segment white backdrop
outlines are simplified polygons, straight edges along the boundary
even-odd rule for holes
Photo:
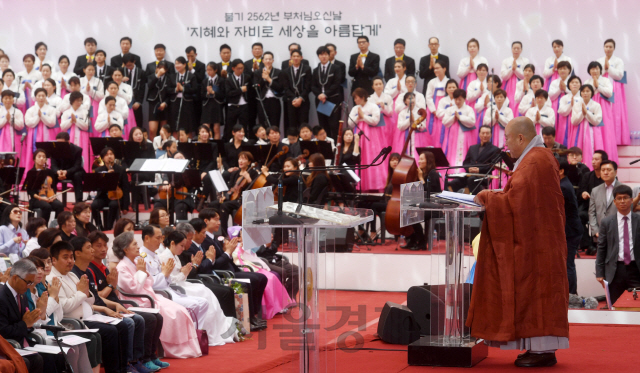
[[[98,40],[98,49],[104,49],[109,57],[120,52],[119,39],[126,35],[133,39],[132,52],[140,55],[144,64],[154,59],[153,44],[164,43],[167,47],[167,59],[174,60],[189,45],[196,46],[201,61],[219,61],[219,46],[225,42],[233,47],[233,58],[249,59],[251,43],[258,41],[275,54],[277,67],[288,56],[287,47],[290,42],[300,42],[306,59],[316,66],[315,48],[330,41],[338,46],[338,59],[348,63],[348,55],[358,52],[354,34],[363,31],[371,40],[370,50],[381,55],[382,61],[393,54],[393,41],[400,36],[407,41],[406,54],[417,60],[428,53],[427,43],[430,36],[440,37],[441,52],[449,56],[453,75],[461,58],[467,56],[466,43],[472,36],[480,40],[480,54],[488,59],[490,67],[498,73],[502,59],[510,56],[510,43],[516,39],[524,43],[523,53],[541,72],[544,60],[552,55],[551,40],[563,39],[565,54],[573,58],[577,74],[584,80],[588,63],[604,55],[602,42],[609,37],[617,41],[616,55],[624,60],[628,76],[627,96],[630,118],[640,116],[640,61],[640,51],[629,44],[640,36],[640,25],[637,21],[640,10],[640,2],[633,0],[480,0],[476,1],[388,0],[353,1],[325,0],[321,3],[301,0],[256,1],[202,0],[107,1],[75,0],[0,0],[2,19],[0,46],[11,58],[14,70],[22,70],[21,59],[25,53],[34,53],[35,42],[44,41],[49,45],[49,58],[56,59],[66,53],[74,64],[76,57],[84,53],[83,40],[90,35]],[[630,130],[640,130],[640,123],[630,119]],[[215,37],[205,35],[208,28],[216,27]],[[317,30],[316,38],[310,35],[309,30]]]

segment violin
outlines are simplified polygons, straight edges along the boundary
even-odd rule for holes
[[[110,191],[107,192],[109,200],[118,200],[118,201],[123,197],[123,193],[122,189],[118,186],[117,185],[116,190]],[[113,171],[113,165],[107,165],[105,162],[105,165],[110,173]]]
[[[296,158],[297,161],[303,163],[305,163],[307,158],[309,158],[310,154],[308,149],[304,149],[302,152],[302,154],[297,157]]]
[[[405,227],[400,227],[401,206],[400,193],[400,185],[413,182],[418,181],[418,171],[415,158],[406,154],[410,139],[417,126],[426,119],[427,114],[425,109],[420,109],[417,113],[421,116],[411,123],[409,135],[406,138],[402,151],[402,155],[400,160],[393,172],[391,181],[393,188],[391,198],[387,204],[385,216],[385,226],[388,232],[394,235],[401,235],[408,236],[413,233],[413,227],[409,226]]]
[[[172,197],[177,200],[182,200],[186,199],[189,193],[188,194],[188,189],[185,187],[176,188],[171,186],[172,185],[161,185],[164,186],[169,186],[169,190],[168,191],[162,188],[161,187],[158,193],[160,199],[168,199]]]
[[[51,177],[47,176],[44,181],[38,194],[40,197],[47,198],[47,199],[55,196],[55,194],[52,188],[52,184],[53,182]]]

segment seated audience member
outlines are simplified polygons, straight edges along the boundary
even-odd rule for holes
[[[491,165],[483,166],[477,166],[467,167],[471,165],[487,164],[492,161],[497,162],[496,155],[500,152],[499,148],[491,143],[491,127],[482,125],[479,132],[480,143],[470,146],[466,156],[463,162],[463,166],[468,173],[477,174],[486,174],[492,167]],[[468,176],[470,177],[454,178],[449,179],[448,185],[454,192],[467,187],[470,193],[476,194],[488,187],[488,181],[476,181],[479,176]]]
[[[57,228],[48,228],[42,231],[38,237],[38,245],[43,249],[49,250],[53,244],[58,243],[56,242],[62,241],[61,234],[62,232]]]
[[[16,205],[12,204],[7,206],[6,206],[0,218],[0,254],[4,254],[4,256],[8,256],[11,254],[15,254],[20,255],[29,239],[27,232],[22,227],[22,209]]]
[[[61,231],[61,237],[63,241],[68,242],[73,238],[76,237],[75,231],[76,229],[76,223],[75,219],[71,213],[67,211],[63,211],[57,218],[58,227]]]
[[[101,312],[111,317],[122,318],[122,316],[104,306],[97,305],[95,298],[92,294],[87,276],[77,277],[72,271],[75,262],[74,257],[74,248],[70,243],[62,241],[55,244],[50,248],[53,263],[53,267],[47,281],[52,283],[54,278],[59,278],[62,284],[59,294],[59,302],[63,310],[64,317],[83,318],[86,310]],[[102,341],[102,359],[105,373],[115,373],[122,372],[126,366],[126,353],[122,353],[128,346],[127,333],[127,326],[123,323],[113,325],[94,321],[82,320],[88,328],[97,329]]]
[[[32,218],[27,222],[26,229],[27,233],[30,238],[26,244],[22,253],[22,257],[27,257],[34,250],[40,248],[38,242],[38,238],[39,234],[47,228],[46,223],[43,218]]]
[[[164,321],[160,338],[166,357],[175,358],[185,358],[198,357],[202,355],[198,342],[195,327],[188,310],[176,303],[155,293],[153,289],[153,284],[155,280],[147,271],[146,261],[141,256],[140,249],[134,237],[133,232],[125,232],[114,239],[113,250],[116,256],[120,261],[117,266],[118,274],[118,287],[127,293],[147,295],[152,298]],[[152,307],[150,301],[145,298],[129,298],[124,296],[121,298],[134,300],[142,307]],[[154,241],[159,241],[159,237],[154,229]]]
[[[24,345],[32,346],[36,343],[26,338],[32,327],[43,318],[41,314],[46,310],[48,296],[42,297],[38,303],[36,309],[29,311],[27,298],[23,295],[27,290],[28,286],[33,283],[37,274],[37,268],[31,261],[23,259],[18,261],[11,267],[10,276],[6,283],[0,286],[0,334],[2,338],[15,340]],[[64,370],[65,366],[64,358],[60,355],[42,354],[24,356],[32,366],[39,365],[43,367],[42,372],[53,373]]]
[[[115,303],[120,303],[118,287],[118,272],[115,267],[112,272],[101,262],[107,257],[107,245],[109,238],[102,232],[98,231],[94,231],[87,237],[91,243],[93,250],[93,258],[88,267],[92,274],[99,296]],[[138,335],[135,339],[134,351],[139,363],[141,363],[149,370],[154,371],[160,368],[169,367],[168,363],[161,362],[156,355],[156,351],[160,344],[160,336],[163,325],[163,316],[159,313],[137,312],[136,318],[141,316],[144,321],[143,325],[144,331],[144,338]],[[137,364],[133,366],[140,372],[143,371]]]
[[[234,318],[225,316],[215,295],[201,284],[186,282],[187,277],[193,268],[194,264],[190,262],[183,266],[180,261],[179,257],[185,249],[185,244],[190,243],[182,232],[176,230],[167,236],[164,240],[164,245],[167,249],[161,254],[157,256],[164,266],[168,266],[172,268],[171,273],[165,278],[167,282],[180,286],[185,290],[188,296],[197,299],[204,299],[208,304],[208,309],[202,320],[198,319],[200,328],[207,331],[210,346],[217,346],[233,342],[235,333],[228,333],[229,330],[237,330],[235,324]],[[201,259],[203,254],[195,254]]]
[[[245,279],[249,279],[250,283],[249,286],[242,286],[246,289],[249,296],[249,308],[251,327],[251,331],[261,330],[266,328],[266,322],[257,316],[261,309],[261,304],[264,292],[267,285],[267,277],[261,274],[241,271],[239,267],[233,263],[232,256],[237,246],[238,239],[234,238],[229,241],[225,240],[223,236],[216,236],[215,234],[221,228],[220,216],[216,210],[208,208],[199,213],[199,218],[205,222],[207,229],[206,235],[201,248],[206,252],[209,248],[213,246],[216,252],[215,260],[213,263],[213,270],[224,270],[233,272],[236,278]]]
[[[617,184],[612,191],[612,197],[615,208],[615,212],[601,221],[597,248],[596,269],[596,279],[604,286],[605,279],[609,284],[610,297],[612,305],[629,288],[635,288],[640,287],[640,265],[638,259],[640,255],[640,242],[636,239],[640,221],[640,214],[632,212],[632,191],[629,186],[622,184]]]
[[[115,225],[114,225],[113,237],[117,237],[124,232],[134,232],[134,222],[127,218],[119,218]],[[110,270],[112,270],[116,267],[119,260],[114,254],[112,249],[110,248],[107,254],[107,262]]]
[[[595,231],[595,237],[599,236],[601,222],[605,218],[615,214],[616,208],[613,202],[613,190],[619,183],[616,178],[617,174],[617,164],[613,161],[607,160],[600,163],[600,171],[602,179],[604,183],[594,188],[590,196],[589,209],[589,224],[593,235]]]
[[[567,256],[567,270],[569,285],[569,294],[577,294],[577,279],[575,263],[575,257],[580,244],[583,232],[583,228],[581,224],[579,216],[576,196],[573,186],[567,177],[566,173],[570,166],[566,159],[562,158],[559,161],[560,186],[564,198],[565,222],[565,233],[568,251]]]
[[[166,209],[167,208],[161,207],[156,207],[150,212],[149,225],[156,225],[163,229],[169,225],[169,214]]]
[[[76,226],[75,224],[76,235],[79,237],[86,237],[92,232],[96,231],[97,227],[91,223],[91,205],[83,202],[79,202],[74,205],[73,212],[73,217],[74,215]]]

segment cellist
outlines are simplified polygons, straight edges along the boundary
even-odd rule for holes
[[[238,154],[238,169],[232,172],[225,171],[222,175],[226,182],[229,189],[227,195],[219,198],[217,202],[211,202],[210,207],[217,209],[220,213],[222,232],[227,233],[229,216],[235,211],[241,208],[241,199],[242,193],[245,189],[249,188],[252,183],[259,175],[257,171],[250,167],[254,160],[251,152],[243,151]]]
[[[114,191],[98,190],[96,197],[91,204],[92,213],[101,231],[110,230],[117,219],[120,211],[125,214],[128,210],[130,200],[129,196],[130,190],[128,176],[124,167],[115,163],[115,156],[112,147],[105,147],[101,152],[100,156],[105,164],[95,169],[95,173],[112,173],[114,172],[118,174],[118,186],[119,190]],[[108,207],[107,221],[105,225],[102,224],[101,212],[104,207]],[[121,198],[117,198],[118,191],[122,194]]]

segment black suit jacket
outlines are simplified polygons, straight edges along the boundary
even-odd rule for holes
[[[341,83],[344,79],[340,67],[329,63],[327,69],[326,76],[322,76],[322,65],[320,64],[313,70],[311,90],[316,97],[316,107],[319,103],[318,96],[323,93],[323,82],[324,84],[324,93],[327,97],[329,101],[337,105],[343,101],[343,97],[344,95]]]
[[[146,77],[147,75],[147,80],[150,80],[152,76],[155,76],[156,66],[157,66],[155,62],[156,61],[154,61],[147,64],[145,71]],[[171,62],[164,60],[167,66],[167,71],[165,75],[172,75],[176,73],[175,69],[175,65]]]
[[[485,145],[485,149],[480,154],[480,144],[477,144],[470,146],[467,154],[463,162],[463,166],[476,164],[487,163],[495,157],[500,151],[498,147],[489,142],[489,143]],[[484,174],[488,172],[492,166],[490,164],[485,166],[479,166],[479,173]],[[469,172],[469,166],[464,168]]]
[[[87,65],[87,61],[86,54],[84,54],[77,57],[73,70],[74,73],[79,77],[84,77],[85,75],[83,71],[84,67]]]
[[[385,60],[384,78],[386,82],[388,81],[396,76],[394,69],[395,64],[396,60],[395,61],[395,55]],[[406,70],[405,74],[415,76],[416,68],[414,59],[405,55],[403,59],[406,65]]]
[[[194,68],[196,77],[199,82],[203,80],[205,78],[206,72],[206,65],[202,62],[196,59]]]
[[[148,88],[147,97],[147,101],[156,101],[163,102],[168,104],[169,100],[171,96],[175,91],[175,83],[174,76],[167,73],[161,78],[157,78],[155,74],[151,75],[148,79],[147,84]]]
[[[350,56],[349,70],[348,72],[352,79],[351,93],[357,88],[364,88],[370,95],[374,92],[372,85],[372,79],[377,76],[380,69],[380,56],[369,51],[365,60],[364,67],[363,69],[356,69],[356,64],[360,54],[359,52]]]
[[[200,98],[203,106],[207,104],[208,100],[212,99],[216,101],[220,104],[225,103],[225,89],[224,91],[225,85],[225,79],[218,75],[217,74],[217,79],[215,84],[218,88],[217,89],[218,92],[212,97],[208,97],[207,87],[211,85],[209,81],[209,77],[207,76],[201,80],[200,89]]]
[[[198,98],[200,93],[199,88],[199,80],[195,74],[189,71],[185,71],[183,87],[184,87],[183,96],[184,101],[192,101]],[[179,78],[179,74],[177,72],[173,77],[173,89],[170,93],[170,102],[176,102],[178,94],[175,89],[177,82]]]
[[[419,64],[419,74],[420,78],[424,79],[424,83],[422,92],[425,96],[428,83],[431,79],[436,78],[434,71],[431,69],[429,69],[430,63],[431,53],[421,58]],[[449,60],[448,56],[439,53],[437,61],[446,67],[446,71],[445,75],[450,78]]]
[[[272,67],[270,74],[272,80],[271,84],[262,78],[262,70],[260,70],[253,72],[252,84],[256,84],[259,85],[259,89],[260,97],[263,99],[266,95],[269,89],[273,90],[274,94],[278,97],[282,97],[284,91],[284,87],[282,82],[280,78],[281,70],[274,67]],[[251,87],[249,88],[253,90],[255,88]]]
[[[147,83],[147,77],[141,67],[136,67],[131,74],[127,68],[122,69],[123,71],[123,76],[129,78],[129,80],[123,83],[130,85],[132,89],[133,93],[133,102],[142,104],[144,100],[144,96]]]
[[[19,295],[21,299],[21,309],[18,309],[18,305],[11,291],[7,285],[0,285],[0,335],[6,339],[12,339],[19,342],[21,344],[29,332],[33,331],[33,328],[27,328],[26,322],[22,321],[22,317],[26,311],[28,302],[25,296],[21,294]]]
[[[281,83],[284,87],[284,99],[289,102],[298,97],[302,97],[304,101],[309,101],[309,93],[311,92],[312,78],[312,72],[309,66],[301,64],[299,68],[299,81],[294,82],[293,72],[294,68],[290,67],[282,71],[280,75]]]
[[[116,54],[118,55],[113,56],[110,61],[110,66],[114,68],[119,68],[123,67],[123,59],[121,54]],[[138,55],[131,53],[130,54],[134,56],[135,60],[135,65],[140,69],[142,69],[141,59]]]
[[[115,70],[116,69],[106,64],[103,68],[103,75],[100,76],[98,72],[98,68],[96,66],[96,77],[98,77],[102,82],[104,87],[105,93],[107,90],[107,84],[112,81],[113,81],[112,76]]]
[[[85,172],[83,167],[82,156],[82,148],[81,148],[74,144],[70,143],[71,151],[73,155],[73,159],[63,159],[51,158],[51,170],[57,173],[58,170],[66,170],[69,177],[77,172]]]
[[[610,283],[613,281],[616,271],[620,246],[618,228],[617,213],[613,215],[605,218],[601,222],[599,232],[596,259],[596,277],[602,277]],[[637,233],[640,228],[640,214],[636,213],[632,213],[631,221],[632,227],[632,231],[633,247],[630,248],[634,255],[636,265],[640,268],[640,244]]]
[[[281,65],[281,69],[279,69],[283,71],[285,70],[290,66],[289,63],[290,60],[284,60]],[[304,59],[302,59],[301,64],[303,65],[310,66],[310,64],[308,60]]]
[[[213,264],[213,269],[218,270],[224,270],[234,272],[241,272],[240,268],[236,266],[232,259],[224,252],[222,241],[219,241],[217,235],[213,240],[207,235],[202,245],[203,250],[208,250],[212,245],[216,251],[216,258]]]
[[[201,263],[196,270],[194,267],[187,278],[192,278],[197,279],[199,274],[213,274],[213,263],[208,258],[204,257]],[[191,262],[191,255],[195,256],[199,251],[203,252],[204,256],[205,250],[200,249],[193,241],[190,247],[181,254],[179,256],[182,266],[186,265],[186,264]]]
[[[237,80],[232,71],[225,80],[224,78],[224,88],[226,101],[230,104],[238,104],[242,95],[248,103],[248,93],[251,87],[251,77],[244,73],[242,74],[240,84]],[[247,86],[247,92],[242,93],[241,86]]]

